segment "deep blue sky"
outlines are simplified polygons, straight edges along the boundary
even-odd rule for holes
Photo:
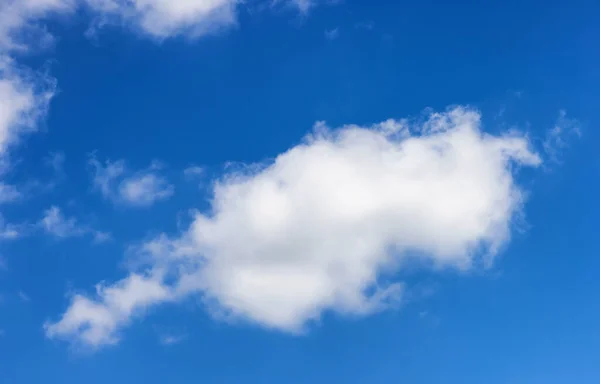
[[[92,227],[111,232],[113,241],[93,246],[88,236],[58,240],[37,232],[0,245],[7,267],[0,272],[0,377],[2,383],[310,383],[399,383],[522,384],[597,383],[600,379],[599,243],[595,223],[600,212],[598,204],[600,163],[597,156],[600,76],[600,6],[592,1],[401,2],[347,0],[334,5],[318,5],[302,16],[292,9],[239,10],[237,26],[192,40],[179,35],[161,42],[113,24],[100,29],[94,38],[85,35],[91,16],[85,12],[43,20],[57,41],[49,50],[13,56],[23,65],[46,72],[57,80],[58,90],[39,132],[25,137],[14,151],[15,168],[5,178],[13,184],[57,178],[42,162],[51,151],[65,153],[64,173],[55,189],[2,208],[6,222],[34,222],[53,204]],[[560,160],[516,176],[529,195],[524,212],[527,223],[516,229],[491,268],[462,272],[450,270],[414,274],[406,278],[427,293],[395,309],[362,318],[326,315],[305,334],[296,335],[213,319],[194,299],[153,308],[124,328],[121,343],[95,351],[76,351],[67,343],[45,337],[42,325],[67,310],[69,291],[92,292],[95,283],[120,279],[125,275],[124,256],[129,245],[160,232],[174,233],[187,223],[186,210],[207,208],[209,180],[221,173],[226,162],[251,163],[274,157],[298,143],[317,121],[324,120],[334,127],[349,123],[367,125],[388,119],[419,115],[427,107],[438,111],[459,103],[480,109],[486,131],[495,132],[519,126],[538,147],[563,110],[579,123],[582,135],[561,152]],[[176,188],[175,196],[150,208],[132,211],[104,200],[92,188],[88,156],[95,150],[100,159],[124,159],[132,169],[143,169],[156,159],[166,164],[162,172]],[[194,163],[206,168],[201,186],[185,180],[182,170]],[[186,336],[181,342],[166,346],[157,341],[164,332]],[[337,38],[329,40],[324,32],[338,28]],[[20,300],[17,293],[24,292],[30,300]]]

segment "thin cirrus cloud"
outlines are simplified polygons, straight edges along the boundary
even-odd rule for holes
[[[174,186],[167,181],[167,179],[159,174],[161,168],[159,164],[152,164],[149,168],[136,172],[132,172],[128,170],[124,161],[122,160],[112,162],[107,160],[103,163],[92,156],[89,161],[92,172],[92,180],[94,187],[107,199],[116,204],[133,207],[149,207],[155,203],[169,199],[174,194]]]
[[[45,323],[46,336],[94,347],[117,343],[124,327],[151,307],[195,295],[201,296],[212,314],[286,332],[300,332],[327,312],[343,315],[368,315],[402,302],[405,283],[395,278],[405,264],[417,262],[424,267],[467,270],[482,262],[491,263],[497,253],[510,239],[511,223],[521,212],[526,195],[515,179],[515,174],[521,166],[536,167],[541,164],[541,157],[531,149],[528,137],[514,133],[496,136],[482,132],[479,112],[458,106],[446,112],[431,114],[425,121],[391,120],[368,127],[350,125],[332,130],[323,123],[316,124],[314,132],[301,143],[278,155],[273,162],[229,173],[213,184],[211,206],[207,213],[197,213],[188,229],[173,238],[163,234],[134,248],[139,261],[127,277],[112,284],[100,283],[93,296],[75,295],[66,311],[56,321]]]

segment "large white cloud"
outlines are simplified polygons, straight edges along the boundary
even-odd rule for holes
[[[530,149],[527,137],[516,135],[492,136],[481,131],[479,112],[463,108],[455,108],[445,113],[433,114],[422,124],[391,120],[371,127],[345,126],[331,131],[322,123],[300,144],[277,156],[274,161],[227,174],[215,183],[210,212],[197,213],[189,229],[175,239],[162,235],[140,246],[137,261],[143,265],[124,280],[100,289],[95,297],[76,296],[62,318],[46,326],[48,336],[70,339],[96,346],[117,341],[120,329],[134,316],[156,303],[179,299],[194,294],[201,295],[212,313],[256,323],[265,327],[294,332],[299,331],[327,311],[343,314],[364,315],[382,309],[401,298],[403,283],[393,277],[407,262],[416,261],[426,266],[467,269],[483,257],[491,259],[509,239],[512,220],[521,210],[525,198],[513,175],[520,166],[537,166],[541,159]],[[151,285],[155,295],[140,294],[133,281]],[[118,304],[122,297],[128,305]]]

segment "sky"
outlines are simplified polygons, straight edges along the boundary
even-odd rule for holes
[[[591,384],[600,381],[599,240],[594,228],[600,213],[600,160],[597,156],[600,76],[600,5],[593,1],[476,1],[255,0],[0,0],[0,383],[52,383],[308,383]]]

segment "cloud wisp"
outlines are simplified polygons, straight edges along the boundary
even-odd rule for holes
[[[160,175],[161,166],[158,164],[153,164],[146,169],[134,172],[128,170],[123,160],[112,162],[110,161],[100,162],[93,155],[89,161],[92,172],[92,180],[94,188],[99,191],[105,199],[109,200],[118,205],[141,208],[148,207],[158,202],[169,199],[174,193],[174,186],[168,182],[166,178]]]
[[[59,239],[65,239],[75,237],[80,237],[90,235],[95,243],[103,243],[111,239],[111,235],[107,232],[96,230],[87,225],[80,223],[75,217],[65,217],[60,208],[56,206],[52,206],[44,212],[43,216],[38,223],[38,227],[48,234]]]

